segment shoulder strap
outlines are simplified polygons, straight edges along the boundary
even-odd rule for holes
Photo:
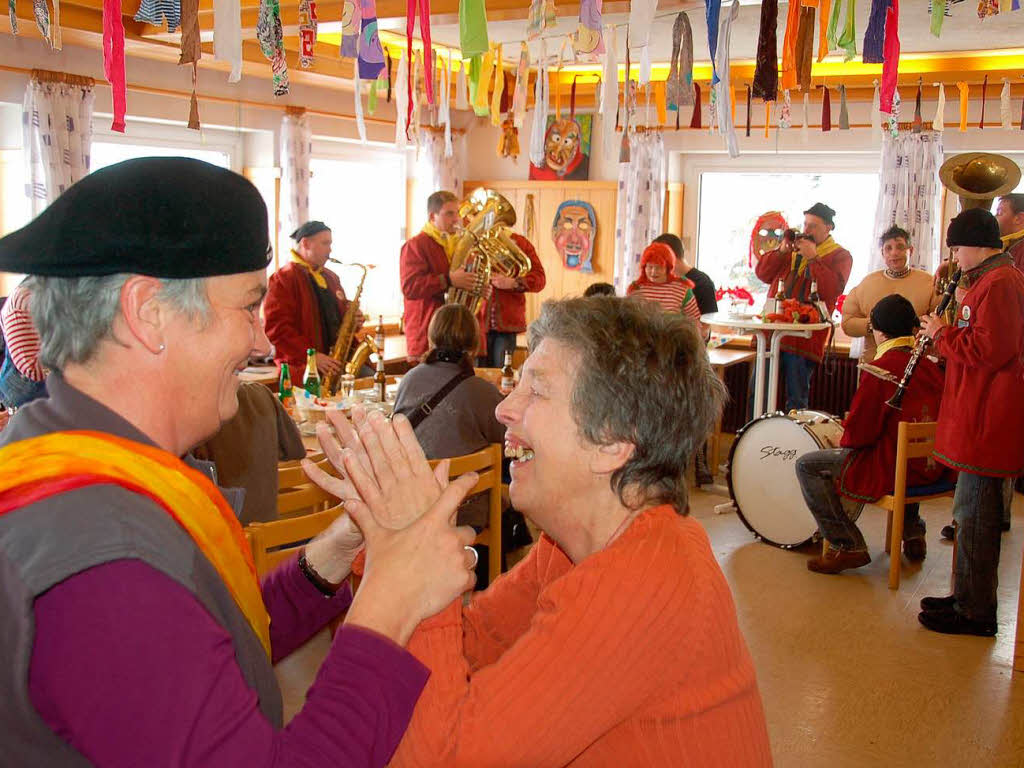
[[[472,371],[460,370],[457,374],[447,381],[445,385],[432,396],[415,408],[410,412],[406,413],[412,427],[414,428],[426,418],[447,395],[463,381],[475,375]]]

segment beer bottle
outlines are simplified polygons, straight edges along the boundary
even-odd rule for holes
[[[503,395],[507,395],[512,392],[515,387],[514,372],[512,364],[512,351],[506,350],[504,354],[504,362],[501,371],[501,377],[500,390]]]
[[[829,314],[827,307],[819,295],[816,280],[812,280],[810,290],[810,302],[817,310],[820,318],[819,322],[828,322]]]
[[[286,411],[291,415],[294,415],[295,404],[295,400],[290,377],[290,371],[287,362],[282,362],[281,367],[279,386],[279,398]]]
[[[384,370],[384,365],[382,357],[378,357],[376,364],[376,371],[373,378],[374,386],[377,393],[379,402],[383,403],[386,402],[386,376]]]
[[[308,394],[312,397],[320,397],[321,393],[321,380],[316,365],[316,350],[310,347],[307,351],[307,357],[305,375],[303,383],[303,387]]]
[[[374,339],[375,345],[377,349],[378,355],[383,360],[385,341],[385,334],[383,320],[383,316],[379,314],[378,324],[376,328]]]

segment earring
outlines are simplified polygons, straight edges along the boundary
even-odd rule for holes
[[[164,352],[166,348],[166,344],[161,343],[158,348],[158,354]]]

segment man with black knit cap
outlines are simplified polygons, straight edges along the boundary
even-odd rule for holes
[[[886,407],[885,403],[894,393],[914,347],[918,319],[913,305],[904,297],[894,293],[877,302],[870,313],[872,331],[879,350],[872,364],[862,363],[859,386],[852,401],[839,448],[806,453],[797,459],[796,471],[806,503],[816,519],[825,542],[821,555],[808,561],[808,570],[832,574],[869,563],[871,559],[863,536],[854,523],[864,505],[893,492],[899,421],[934,421],[938,415],[944,375],[938,365],[927,357],[922,358],[906,391],[901,411]],[[917,503],[906,504],[903,537],[903,550],[909,560],[922,560],[926,554],[924,521],[920,517]],[[909,461],[907,487],[929,486],[940,480],[945,470],[928,459],[917,459]]]
[[[812,282],[816,282],[819,298],[823,300],[829,313],[833,312],[838,298],[843,292],[852,268],[852,258],[849,252],[834,241],[831,235],[834,225],[835,210],[819,201],[804,212],[803,237],[795,240],[784,239],[779,248],[764,254],[755,264],[756,277],[768,284],[768,297],[776,297],[779,281],[783,281],[783,290],[778,298],[793,298],[809,304]],[[782,340],[781,362],[786,390],[786,410],[808,408],[810,381],[814,368],[822,359],[829,335],[829,329],[814,331],[809,338],[787,337]]]
[[[920,622],[929,629],[943,633],[991,636],[996,633],[996,594],[1002,520],[1004,479],[1024,473],[1024,405],[1020,396],[1024,388],[1024,274],[1013,267],[1010,255],[1004,252],[998,222],[986,209],[966,209],[950,222],[946,241],[963,273],[959,284],[966,289],[953,326],[934,313],[922,317],[922,331],[934,340],[935,351],[947,361],[944,391],[938,422],[934,458],[959,472],[953,506],[957,547],[954,568],[954,594],[947,597],[925,597],[921,602]]]
[[[316,349],[317,368],[322,378],[329,373],[341,372],[345,362],[335,361],[329,354],[349,304],[337,275],[325,266],[332,251],[332,234],[330,228],[321,221],[308,221],[290,235],[297,245],[290,251],[291,260],[270,277],[264,310],[266,334],[275,348],[275,361],[288,363],[293,382],[301,382],[305,372],[307,349]],[[357,320],[357,327],[363,323],[361,315]]]

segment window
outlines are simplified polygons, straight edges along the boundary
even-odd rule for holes
[[[405,158],[396,152],[361,149],[350,154],[342,150],[332,157],[316,156],[310,160],[311,175],[309,205],[310,219],[323,221],[332,229],[333,243],[332,258],[345,263],[373,264],[374,268],[368,271],[360,298],[361,309],[370,324],[375,325],[377,316],[384,315],[387,320],[395,320],[403,313],[399,271],[399,256],[404,237],[405,217]],[[335,264],[330,268],[338,274],[348,297],[353,299],[363,271]]]
[[[877,247],[872,234],[879,189],[878,173],[805,173],[703,172],[700,177],[699,221],[697,257],[700,269],[708,274],[718,287],[744,286],[755,295],[755,306],[760,307],[767,292],[767,286],[759,281],[748,263],[751,232],[757,219],[770,210],[780,210],[791,227],[802,227],[803,211],[819,200],[836,210],[834,239],[853,254],[853,268],[847,284],[847,290],[860,282],[868,271],[868,254]]]
[[[225,168],[231,168],[230,157],[227,152],[213,149],[201,149],[189,146],[152,145],[117,142],[108,142],[93,140],[90,153],[90,172],[126,160],[139,157],[187,157],[207,162],[214,165]]]

